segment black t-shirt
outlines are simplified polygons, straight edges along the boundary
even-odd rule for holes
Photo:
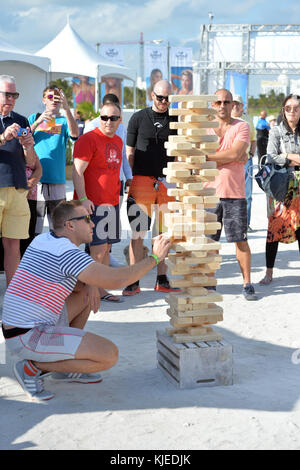
[[[156,113],[150,108],[146,108],[133,114],[128,124],[127,131],[127,145],[135,148],[134,156],[133,175],[138,175],[159,177],[163,176],[162,170],[166,167],[168,162],[175,159],[172,157],[167,157],[164,143],[168,140],[168,136],[176,134],[176,130],[169,130],[169,122],[177,121],[177,117],[169,116],[169,112],[163,113]]]
[[[0,146],[0,187],[11,187],[28,189],[25,170],[25,162],[24,151],[17,138],[16,137],[2,146]],[[11,116],[3,117],[3,124],[0,118],[0,134],[2,134],[6,128],[15,123],[19,124],[23,128],[29,127],[28,119],[14,112],[11,112]]]

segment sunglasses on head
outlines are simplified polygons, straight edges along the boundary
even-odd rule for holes
[[[114,116],[116,115],[111,116],[103,115],[104,116],[100,116],[101,120],[105,121],[112,120],[110,121],[115,122],[120,119],[120,116]]]
[[[221,104],[227,105],[232,103],[233,102],[229,100],[225,100],[223,101],[219,100],[215,102],[215,105],[220,106],[221,106]]]
[[[169,100],[168,101],[169,96],[158,95],[154,92],[155,97],[156,95],[157,100],[161,102],[165,101],[168,102]]]
[[[73,217],[73,218],[67,220],[67,221],[78,220],[85,220],[86,223],[90,224],[91,222],[91,217],[88,213],[87,215],[77,217]]]
[[[17,92],[9,92],[1,91],[1,93],[5,95],[6,98],[18,99],[19,95],[19,93]]]

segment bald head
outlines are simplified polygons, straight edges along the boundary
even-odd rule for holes
[[[152,108],[155,112],[159,113],[163,113],[167,112],[169,105],[169,103],[168,98],[171,93],[172,90],[171,85],[167,80],[160,80],[155,84],[153,92],[151,94],[153,102],[153,104]]]
[[[260,112],[260,117],[264,119],[267,117],[267,114],[265,110],[264,110]]]
[[[170,94],[171,94],[171,89],[172,91],[171,84],[166,80],[161,80],[157,82],[154,87],[154,92],[159,95],[163,95],[166,96]]]

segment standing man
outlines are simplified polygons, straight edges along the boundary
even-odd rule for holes
[[[260,118],[257,123],[256,125],[257,137],[257,148],[258,160],[258,164],[260,164],[261,159],[267,152],[268,137],[269,135],[270,126],[266,119],[267,115],[266,111],[264,109],[260,114]]]
[[[154,242],[152,254],[135,266],[118,268],[110,268],[96,262],[87,254],[79,248],[80,244],[90,242],[93,235],[93,224],[87,211],[79,201],[61,202],[53,212],[53,232],[43,234],[35,238],[27,250],[5,295],[3,306],[2,328],[8,350],[19,359],[14,366],[15,376],[23,389],[32,400],[43,401],[53,398],[53,393],[44,390],[43,380],[50,372],[56,381],[65,382],[95,383],[102,381],[98,371],[110,369],[118,361],[118,349],[112,342],[103,337],[83,330],[91,310],[97,313],[99,305],[93,304],[86,290],[86,286],[117,288],[123,287],[128,281],[133,282],[146,274],[167,255],[170,247],[170,241],[163,237],[158,237]]]
[[[120,197],[122,198],[124,194],[125,189],[130,186],[132,179],[132,171],[127,158],[126,149],[126,131],[125,127],[122,122],[122,117],[116,131],[116,135],[120,137],[123,143],[122,154],[122,164],[120,170],[120,178],[121,182]],[[109,93],[104,96],[102,102],[103,105],[107,104],[114,103],[120,106],[120,102],[118,98],[115,94]],[[84,134],[90,131],[100,127],[100,116],[87,123],[84,130]]]
[[[121,110],[117,103],[102,105],[100,113],[100,127],[84,135],[75,143],[73,156],[74,160],[73,171],[74,199],[79,199],[92,217],[94,228],[93,239],[89,246],[91,257],[102,264],[108,265],[111,245],[120,241],[119,229],[120,225],[119,203],[120,187],[120,168],[122,160],[122,139],[115,134],[121,120]],[[102,299],[112,301],[120,301],[119,297],[111,295],[103,289],[99,291]]]
[[[15,103],[20,94],[16,91],[16,83],[14,77],[2,75],[0,77],[0,227],[4,252],[4,267],[7,285],[9,284],[15,272],[20,261],[20,239],[24,239],[28,238],[28,233],[30,214],[27,198],[28,189],[25,170],[25,165],[34,166],[36,155],[33,146],[34,142],[27,119],[13,111]],[[20,129],[27,129],[28,134],[25,136],[18,135]]]
[[[68,105],[67,100],[62,90],[49,86],[43,92],[43,103],[45,107],[45,111],[41,114],[33,114],[29,116],[29,121],[34,138],[36,152],[41,162],[43,174],[41,180],[41,184],[38,185],[37,204],[37,215],[36,234],[42,233],[45,214],[47,213],[50,227],[51,229],[51,215],[56,205],[61,201],[66,199],[66,183],[65,171],[66,163],[66,152],[68,139],[76,140],[79,135],[78,127]],[[61,106],[65,110],[66,117],[59,114]]]
[[[137,112],[130,119],[127,130],[127,156],[133,172],[133,179],[129,191],[127,203],[127,212],[132,231],[132,236],[129,247],[129,254],[130,264],[134,264],[142,259],[144,255],[143,240],[150,227],[152,214],[155,207],[159,209],[159,232],[162,233],[162,216],[163,210],[167,210],[167,203],[173,199],[168,196],[162,171],[173,158],[168,158],[164,146],[170,134],[177,133],[169,129],[169,122],[177,119],[170,117],[168,112],[169,104],[168,98],[171,93],[171,84],[167,81],[161,80],[155,84],[152,94],[153,104],[151,108],[147,108]],[[166,274],[167,268],[164,262],[158,265],[155,291],[170,292],[176,290],[171,288]],[[139,281],[124,288],[123,295],[133,295],[140,292]]]
[[[216,161],[219,173],[214,182],[206,184],[207,186],[216,188],[216,195],[221,199],[216,208],[212,211],[218,215],[218,220],[224,227],[227,241],[235,243],[236,249],[236,257],[239,263],[243,278],[243,284],[242,293],[246,300],[257,300],[254,288],[251,282],[251,254],[247,239],[247,204],[245,198],[245,188],[244,165],[248,158],[247,151],[250,141],[250,129],[249,124],[240,120],[231,117],[232,109],[233,105],[232,100],[232,94],[227,89],[220,89],[215,93],[219,99],[211,105],[217,110],[216,118],[219,124],[219,129],[211,129],[211,134],[215,133],[219,137],[220,145],[216,155],[207,155],[207,161]],[[218,241],[222,230],[218,230],[217,234],[212,236],[214,240]]]
[[[244,105],[242,97],[238,95],[234,95],[233,100],[232,117],[243,120],[249,124],[250,128],[250,143],[247,150],[248,160],[244,167],[245,175],[245,193],[247,204],[248,226],[248,231],[253,231],[250,227],[251,212],[252,200],[253,178],[253,159],[256,149],[256,135],[254,126],[251,117],[244,115]]]

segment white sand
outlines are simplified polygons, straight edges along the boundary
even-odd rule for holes
[[[300,445],[300,378],[300,366],[292,363],[291,356],[300,346],[299,328],[300,302],[300,261],[297,244],[281,245],[277,257],[274,282],[269,286],[261,286],[257,283],[264,275],[264,251],[267,221],[264,195],[255,184],[251,226],[256,231],[248,235],[253,256],[252,261],[253,282],[261,299],[257,302],[247,302],[241,295],[241,275],[235,258],[234,245],[223,243],[223,265],[217,275],[219,282],[218,291],[224,295],[224,321],[216,327],[234,347],[234,385],[227,387],[202,388],[194,390],[177,390],[156,367],[156,331],[168,326],[164,294],[154,292],[155,272],[149,273],[141,282],[142,294],[126,299],[122,304],[102,303],[100,311],[91,317],[86,329],[109,338],[118,345],[120,352],[119,363],[111,370],[103,373],[104,381],[96,385],[59,384],[45,380],[46,388],[55,392],[55,398],[45,404],[36,404],[29,402],[16,382],[8,365],[0,363],[0,449],[166,449],[299,449]],[[124,262],[122,251],[126,243],[122,242],[112,250],[115,257]],[[2,297],[4,289],[4,276],[0,284]],[[122,217],[126,228],[125,204]]]

